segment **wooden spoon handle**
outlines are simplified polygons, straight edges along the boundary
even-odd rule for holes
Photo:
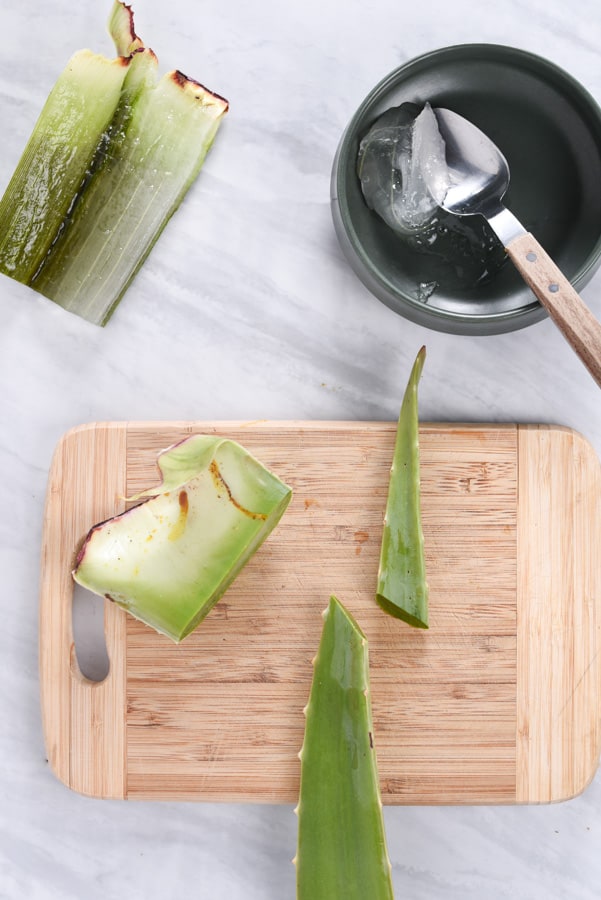
[[[594,316],[567,279],[532,235],[528,233],[511,241],[506,248],[507,253],[526,282],[587,368],[597,384],[601,387],[601,324]]]

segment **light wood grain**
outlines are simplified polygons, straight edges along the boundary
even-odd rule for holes
[[[519,479],[518,610],[518,683],[517,800],[523,802],[557,801],[581,792],[595,773],[599,756],[599,640],[600,636],[598,567],[601,556],[598,522],[600,493],[599,466],[592,463],[590,447],[575,432],[539,426],[519,429]]]
[[[383,614],[373,599],[395,426],[391,423],[199,423],[116,424],[71,432],[53,463],[45,528],[41,628],[46,736],[58,777],[85,793],[133,798],[291,802],[297,800],[303,717],[325,605],[334,592],[358,619],[369,638],[374,722],[383,800],[388,803],[489,803],[538,802],[572,796],[593,776],[599,755],[598,550],[599,464],[590,447],[570,430],[424,424],[420,429],[423,523],[431,598],[430,631],[419,632]],[[73,667],[69,619],[71,554],[90,524],[121,508],[119,496],[130,495],[157,482],[156,453],[191,432],[218,432],[240,441],[294,488],[294,498],[283,520],[198,630],[178,646],[128,616],[109,623],[111,686],[86,684]],[[113,740],[94,752],[96,730],[105,733],[108,721],[115,721]],[[115,452],[105,461],[99,449],[108,440]]]
[[[61,441],[55,452],[50,473],[45,511],[41,574],[40,611],[40,673],[42,714],[48,759],[57,776],[73,790],[95,797],[122,798],[126,796],[125,733],[126,687],[125,666],[126,614],[107,602],[105,612],[105,632],[111,672],[101,684],[88,681],[79,670],[73,639],[71,610],[73,591],[71,574],[77,550],[91,525],[123,510],[126,491],[126,429],[120,425],[101,424],[70,431]]]

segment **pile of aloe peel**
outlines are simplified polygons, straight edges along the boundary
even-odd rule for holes
[[[238,443],[213,435],[195,435],[162,452],[158,458],[161,484],[130,499],[142,502],[123,513],[91,528],[78,554],[73,578],[84,587],[110,599],[153,628],[179,642],[198,626],[283,516],[293,494],[290,488]],[[371,708],[367,640],[356,621],[334,595],[326,611],[308,704],[301,764],[297,860],[297,900],[392,900],[393,894],[379,786]],[[426,356],[422,347],[413,366],[401,408],[391,468],[375,597],[384,611],[414,627],[428,628],[428,599],[420,509],[419,434],[417,388]]]
[[[141,265],[198,174],[228,107],[227,101],[177,70],[157,76],[157,58],[135,33],[131,8],[116,0],[108,23],[118,56],[113,60],[86,50],[75,53],[53,87],[0,204],[0,271],[32,288],[68,310],[96,324],[106,324]]]

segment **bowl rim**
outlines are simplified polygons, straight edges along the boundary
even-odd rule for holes
[[[467,325],[476,329],[486,327],[488,333],[500,333],[521,328],[546,318],[548,314],[533,294],[531,303],[517,309],[473,314],[427,306],[408,295],[381,275],[364,249],[351,220],[344,183],[350,152],[349,139],[370,109],[392,88],[414,72],[428,67],[429,63],[468,54],[477,59],[480,55],[487,61],[506,61],[510,57],[513,64],[519,63],[540,75],[542,70],[548,83],[559,86],[596,138],[601,150],[601,106],[586,87],[565,69],[541,55],[519,47],[489,42],[470,42],[455,44],[427,51],[411,58],[387,73],[367,94],[359,105],[342,133],[333,162],[330,186],[331,206],[335,230],[344,253],[352,268],[372,293],[393,310],[408,319],[435,329],[465,333]],[[601,231],[592,249],[569,280],[576,290],[586,285],[599,266],[601,259]]]

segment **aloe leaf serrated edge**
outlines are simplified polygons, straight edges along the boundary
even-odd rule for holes
[[[428,628],[428,589],[426,573],[423,532],[421,518],[418,398],[418,385],[427,351],[423,346],[416,357],[403,399],[398,422],[383,529],[376,595],[377,602],[386,613],[415,627]]]
[[[298,813],[298,843],[295,861],[297,876],[297,900],[393,900],[391,869],[387,851],[374,743],[369,683],[368,641],[353,618],[336,597],[332,596],[324,616],[323,630],[316,658],[309,701],[305,711],[306,718],[304,742],[300,753],[301,775]]]

